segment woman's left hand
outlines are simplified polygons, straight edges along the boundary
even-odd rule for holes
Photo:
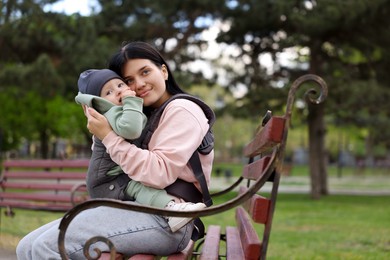
[[[89,132],[96,136],[98,139],[103,140],[112,130],[112,129],[107,120],[102,114],[98,113],[95,109],[89,107],[85,109],[85,113],[87,117],[88,120],[87,125]]]

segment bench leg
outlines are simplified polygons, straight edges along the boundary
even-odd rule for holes
[[[8,217],[14,217],[15,213],[12,209],[11,207],[7,206],[6,208],[5,215]]]

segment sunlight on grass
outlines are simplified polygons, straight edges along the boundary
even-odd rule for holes
[[[1,232],[0,233],[0,248],[12,249],[16,248],[16,246],[20,239],[18,236],[15,236]]]
[[[2,208],[1,212],[0,233],[0,248],[5,248],[14,249],[21,238],[38,227],[63,216],[63,213],[54,213],[38,211],[25,210],[15,209],[15,217],[8,217],[4,215],[4,211]]]

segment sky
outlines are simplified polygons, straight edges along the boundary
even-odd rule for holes
[[[61,0],[63,1],[59,1],[55,4],[51,5],[47,5],[46,10],[50,10],[56,12],[60,12],[60,13],[64,12],[65,14],[69,14],[78,13],[82,15],[89,15],[91,12],[91,7],[93,6],[97,6],[98,2],[95,0]]]

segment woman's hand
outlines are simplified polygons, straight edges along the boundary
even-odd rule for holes
[[[85,107],[84,111],[86,116],[88,120],[87,125],[89,132],[96,136],[98,139],[103,140],[106,135],[112,131],[112,129],[107,120],[103,115],[99,113],[94,109],[89,107]]]

